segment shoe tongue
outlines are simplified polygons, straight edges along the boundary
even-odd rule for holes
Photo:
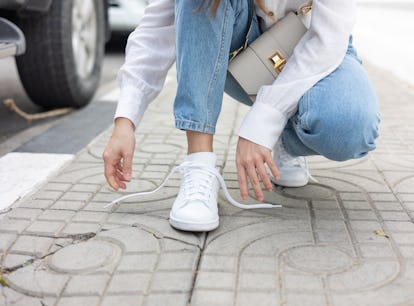
[[[186,156],[185,161],[189,161],[207,165],[207,166],[214,167],[215,167],[216,163],[216,154],[212,152],[196,152],[198,153],[193,153]]]

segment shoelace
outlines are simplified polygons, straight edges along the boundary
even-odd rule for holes
[[[253,204],[243,204],[236,201],[230,194],[223,178],[219,172],[216,168],[209,168],[204,165],[192,162],[183,162],[182,164],[173,168],[172,170],[160,185],[155,189],[150,191],[144,192],[134,193],[120,197],[116,199],[110,203],[104,206],[106,208],[130,198],[140,196],[150,195],[157,192],[159,190],[164,186],[175,172],[180,171],[180,172],[190,168],[201,169],[199,170],[205,171],[212,175],[216,177],[223,191],[226,198],[230,203],[236,207],[243,209],[271,208],[277,208],[282,207],[282,205],[276,204],[263,203]]]

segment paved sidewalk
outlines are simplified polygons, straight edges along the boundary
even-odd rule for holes
[[[121,194],[110,191],[104,179],[101,155],[110,133],[109,129],[78,154],[74,161],[40,190],[16,205],[0,222],[1,283],[0,288],[0,305],[78,305],[111,305],[184,306],[221,305],[225,306],[322,305],[344,306],[355,305],[414,305],[414,89],[401,86],[396,80],[380,71],[369,70],[381,101],[383,121],[377,150],[364,159],[337,163],[318,157],[310,159],[311,173],[320,181],[298,189],[280,188],[266,195],[266,201],[284,204],[282,209],[242,211],[231,206],[224,198],[220,198],[221,226],[213,232],[197,234],[175,231],[168,225],[167,217],[179,183],[178,175],[155,196],[136,199],[107,209],[103,206]],[[174,165],[180,164],[185,152],[184,134],[173,127],[172,100],[175,89],[172,72],[168,78],[166,88],[147,113],[137,133],[137,150],[134,162],[134,181],[129,184],[128,193],[156,188]],[[239,199],[234,161],[237,128],[247,108],[226,98],[215,141],[220,166],[233,195]]]

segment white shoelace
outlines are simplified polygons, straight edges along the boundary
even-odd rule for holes
[[[162,183],[155,189],[150,191],[144,192],[134,193],[120,197],[116,199],[110,203],[104,206],[106,208],[130,198],[140,196],[150,195],[156,192],[166,185],[171,176],[177,171],[184,172],[189,168],[198,169],[204,171],[217,178],[226,198],[230,203],[236,207],[243,209],[271,208],[277,208],[282,207],[282,205],[276,204],[263,203],[253,204],[243,204],[236,201],[230,194],[223,178],[219,172],[216,168],[209,168],[202,164],[187,161],[178,166],[174,167]],[[193,197],[196,196],[194,191]],[[203,187],[208,187],[207,185]]]

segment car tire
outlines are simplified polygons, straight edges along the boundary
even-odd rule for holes
[[[98,87],[104,54],[105,36],[105,8],[103,0],[55,0],[46,14],[35,14],[19,18],[18,23],[26,36],[27,48],[26,54],[16,58],[18,70],[22,83],[28,95],[34,103],[47,109],[63,107],[82,107],[90,101]]]

